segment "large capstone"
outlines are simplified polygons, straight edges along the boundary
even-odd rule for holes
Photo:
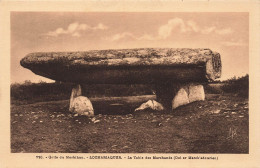
[[[77,83],[102,84],[152,84],[160,82],[162,83],[167,82],[171,83],[180,82],[205,82],[213,80],[220,77],[221,73],[221,62],[219,53],[214,52],[209,49],[165,48],[143,48],[139,49],[104,50],[96,50],[80,52],[38,52],[29,54],[20,61],[22,66],[29,69],[36,74],[55,80],[60,81]]]

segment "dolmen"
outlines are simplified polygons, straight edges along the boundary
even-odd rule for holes
[[[94,115],[94,110],[90,101],[87,97],[81,94],[81,84],[152,84],[155,86],[156,100],[151,100],[141,105],[137,110],[143,109],[149,106],[156,110],[169,109],[173,110],[178,107],[196,101],[205,100],[205,95],[203,85],[205,83],[213,81],[221,76],[221,59],[220,54],[209,49],[171,48],[140,48],[138,49],[97,50],[78,52],[41,52],[31,53],[24,57],[20,62],[23,67],[29,69],[36,74],[58,81],[74,83],[76,84],[72,91],[70,102],[70,111],[89,116]]]

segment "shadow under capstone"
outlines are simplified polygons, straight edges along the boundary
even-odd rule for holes
[[[114,103],[100,102],[92,102],[93,107],[94,109],[95,115],[101,114],[106,115],[121,115],[133,113],[135,109],[135,107],[131,105],[127,104]]]

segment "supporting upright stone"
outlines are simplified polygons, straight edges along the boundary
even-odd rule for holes
[[[204,101],[205,99],[205,94],[203,85],[193,84],[189,84],[181,87],[175,96],[172,101],[172,110],[180,106],[188,104],[192,102],[199,101]]]
[[[70,101],[70,106],[69,111],[72,112],[77,113],[81,115],[92,116],[94,115],[94,112],[93,107],[91,102],[87,97],[83,96],[82,97],[82,92],[81,87],[82,86],[78,85],[72,89],[72,91]]]
[[[74,103],[72,102],[74,102],[76,97],[78,97],[82,95],[82,90],[80,85],[79,84],[74,87],[72,89],[70,100],[69,112],[70,110],[72,112],[74,109]]]
[[[189,101],[190,103],[196,101],[204,101],[205,99],[205,94],[203,85],[189,85]]]
[[[172,109],[174,109],[180,106],[185,105],[190,103],[189,98],[189,96],[187,92],[184,88],[180,88],[176,95],[175,96],[172,100]]]

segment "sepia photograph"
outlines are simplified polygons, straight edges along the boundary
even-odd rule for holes
[[[2,0],[0,4],[0,86],[0,105],[1,109],[0,126],[0,168],[69,167],[88,167],[95,168],[133,167],[144,168],[157,167],[232,168],[245,167],[252,168],[259,167],[260,127],[259,119],[260,83],[260,23],[260,4],[257,0],[225,1],[206,0],[198,1],[189,0],[155,1],[102,1],[20,1]]]
[[[249,12],[68,12],[12,11],[10,15],[10,34],[11,38],[10,49],[10,111],[10,141],[12,153],[143,153],[242,154],[249,154]]]

